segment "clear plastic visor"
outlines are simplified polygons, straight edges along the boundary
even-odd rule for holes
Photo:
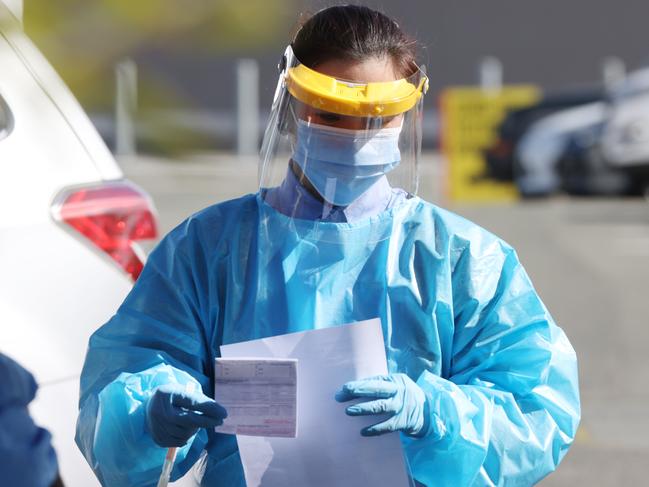
[[[367,206],[389,205],[391,193],[398,193],[407,198],[417,193],[417,173],[421,142],[421,110],[426,77],[421,69],[406,80],[388,80],[384,83],[367,83],[329,78],[309,70],[290,72],[291,68],[301,66],[292,55],[289,47],[286,65],[280,77],[260,156],[259,181],[262,196],[268,204],[288,217],[309,220],[324,220],[333,207],[347,208],[361,201]]]

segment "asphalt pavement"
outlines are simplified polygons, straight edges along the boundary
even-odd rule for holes
[[[575,199],[563,197],[519,203],[476,205],[450,205],[443,199],[440,182],[443,171],[440,158],[434,153],[422,158],[420,196],[461,214],[500,236],[514,246],[542,298],[556,320],[566,332],[578,354],[582,405],[582,421],[575,443],[557,471],[542,482],[543,486],[571,486],[577,483],[600,486],[646,486],[649,460],[649,304],[649,203],[642,199]],[[257,191],[257,157],[237,158],[227,154],[203,154],[172,161],[147,157],[122,157],[119,162],[128,177],[143,187],[151,194],[158,209],[161,233],[166,233],[191,213],[216,202]]]

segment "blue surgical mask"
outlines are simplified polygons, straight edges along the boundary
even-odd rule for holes
[[[352,130],[315,124],[298,120],[296,144],[292,158],[300,167],[307,178],[325,200],[335,205],[346,206],[358,198],[382,177],[400,163],[400,153],[398,144],[401,127],[366,130]]]

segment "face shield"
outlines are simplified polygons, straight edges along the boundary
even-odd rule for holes
[[[409,77],[392,81],[365,83],[334,78],[308,68],[297,60],[289,45],[283,58],[271,113],[262,145],[259,172],[260,193],[267,202],[289,218],[299,218],[298,206],[305,203],[300,197],[277,206],[276,190],[288,180],[298,181],[308,192],[307,197],[319,201],[325,214],[331,207],[347,207],[368,191],[379,182],[415,195],[417,190],[417,169],[420,152],[423,95],[428,88],[428,80],[422,68]]]

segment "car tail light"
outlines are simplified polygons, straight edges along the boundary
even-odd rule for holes
[[[497,157],[507,157],[511,156],[512,152],[512,145],[507,140],[499,139],[493,147],[489,150],[493,155]]]
[[[136,242],[155,238],[157,234],[156,219],[150,198],[143,191],[133,184],[125,181],[117,181],[88,187],[72,188],[65,191],[57,198],[52,210],[54,218],[59,222],[67,225],[85,237],[97,247],[107,254],[136,281],[143,268],[144,254]]]

